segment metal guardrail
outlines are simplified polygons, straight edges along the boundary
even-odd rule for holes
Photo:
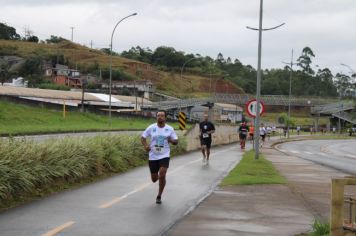
[[[345,112],[340,112],[336,113],[333,113],[332,116],[342,119],[351,123],[356,124],[356,118],[354,118],[349,114]]]
[[[338,100],[331,98],[309,97],[301,97],[291,96],[290,103],[293,106],[312,106],[330,103],[336,102]],[[255,96],[250,94],[215,94],[214,99],[217,102],[229,103],[234,104],[244,105],[250,100],[255,99]],[[285,95],[261,95],[261,101],[266,105],[272,105],[289,106],[289,96]]]
[[[172,101],[168,101],[156,102],[151,105],[150,108],[155,109],[163,109],[165,110],[182,108],[195,106],[198,105],[206,105],[209,103],[225,103],[241,105],[245,105],[249,101],[256,98],[255,96],[250,94],[224,94],[217,93],[213,97],[201,99],[188,99]],[[292,96],[290,100],[290,104],[293,106],[313,106],[325,104],[330,103],[336,103],[337,99],[328,98],[312,97],[298,97]],[[261,101],[266,105],[271,105],[288,106],[289,104],[289,97],[284,95],[261,95]]]
[[[352,110],[354,107],[353,102],[348,102],[342,101],[344,102],[340,102],[329,104],[315,106],[311,108],[311,113],[314,114],[329,114],[336,113],[341,111]]]
[[[160,109],[164,110],[177,109],[181,108],[192,107],[202,105],[209,105],[213,103],[213,100],[209,99],[185,99],[187,100],[170,101],[156,102],[152,104],[151,104],[150,108],[153,109]]]

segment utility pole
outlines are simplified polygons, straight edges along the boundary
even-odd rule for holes
[[[70,27],[71,29],[71,40],[73,43],[73,31],[75,27]]]
[[[289,64],[290,66],[290,71],[289,86],[289,90],[288,107],[288,114],[287,131],[287,136],[289,139],[290,135],[290,124],[291,114],[290,116],[291,110],[291,92],[292,86],[291,86],[293,70],[293,65],[297,64],[295,63],[293,63],[293,50],[292,48],[291,61],[290,63],[282,62],[285,64]]]
[[[261,68],[261,63],[262,35],[262,31],[272,30],[280,27],[286,23],[283,23],[277,26],[270,28],[266,29],[262,29],[263,9],[263,0],[260,0],[259,24],[259,28],[252,28],[247,26],[248,29],[255,30],[259,32],[258,43],[258,53],[257,72],[256,93],[256,99],[257,105],[255,123],[255,132],[254,136],[255,140],[254,146],[255,152],[255,160],[259,159],[259,147],[260,141],[259,143],[260,134],[259,130],[260,124],[260,100]]]

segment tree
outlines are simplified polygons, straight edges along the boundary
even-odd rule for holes
[[[335,80],[335,84],[338,90],[340,96],[345,96],[347,92],[351,90],[352,89],[352,85],[350,79],[350,77],[346,75],[341,73],[337,73],[335,77],[336,81]]]
[[[62,42],[60,41],[65,41],[65,40],[64,38],[52,35],[51,34],[50,39],[47,39],[45,40],[47,44],[53,43],[57,44],[56,43]]]
[[[8,63],[4,62],[0,63],[0,81],[2,86],[7,80],[11,78],[12,73],[10,71],[10,67]]]
[[[0,24],[0,39],[11,40],[18,40],[20,39],[20,35],[16,33],[16,29],[12,27],[5,25],[7,24],[1,23]]]
[[[301,56],[296,60],[298,61],[297,65],[301,67],[303,72],[309,75],[313,75],[314,73],[314,72],[311,67],[312,60],[311,59],[311,58],[316,56],[314,54],[310,47],[306,47],[304,48],[303,48]]]
[[[31,35],[33,36],[29,36],[26,40],[26,41],[31,42],[39,43],[37,42],[39,42],[39,38],[37,36]]]
[[[29,87],[34,87],[38,85],[43,81],[42,70],[42,58],[39,56],[32,56],[26,59],[26,60],[19,70],[19,74],[27,79]]]

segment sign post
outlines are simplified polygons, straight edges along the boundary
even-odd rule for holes
[[[258,100],[254,99],[249,101],[246,103],[246,108],[247,114],[251,117],[255,118],[257,114],[257,101]],[[260,100],[259,107],[259,115],[261,116],[264,112],[265,110],[264,105]]]

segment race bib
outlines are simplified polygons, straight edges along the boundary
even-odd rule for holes
[[[164,146],[161,146],[155,145],[153,151],[155,152],[153,153],[159,154],[163,154],[164,152]]]
[[[207,133],[203,133],[202,137],[205,138],[209,138],[209,134]]]

